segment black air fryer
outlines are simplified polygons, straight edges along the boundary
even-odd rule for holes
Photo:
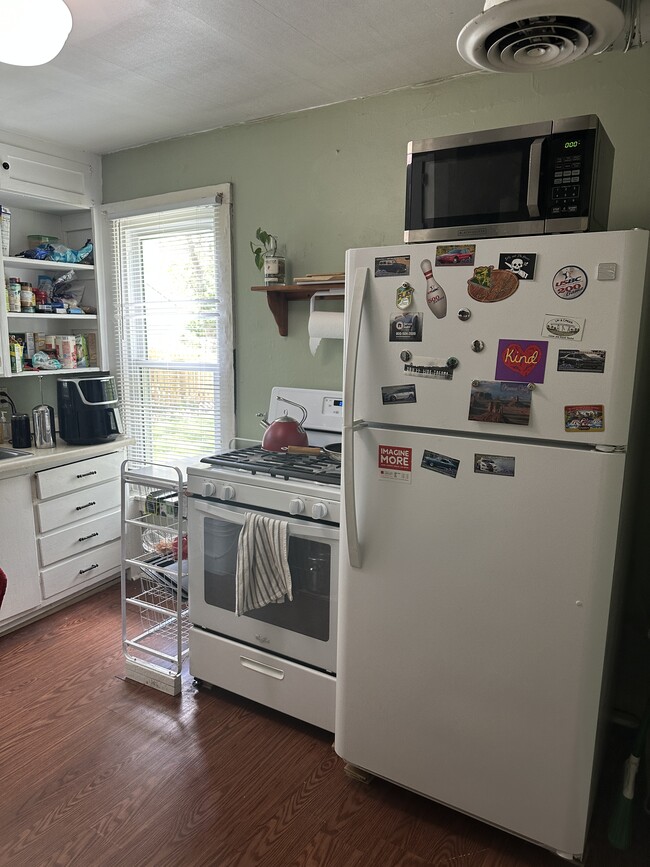
[[[118,399],[115,378],[109,375],[81,378],[59,378],[57,382],[57,393],[59,428],[60,438],[71,445],[90,445],[110,442],[123,432],[118,407]]]

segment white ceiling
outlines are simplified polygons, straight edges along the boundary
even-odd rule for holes
[[[0,64],[0,125],[3,129],[103,154],[149,142],[378,93],[471,71],[455,52],[456,36],[464,24],[483,9],[483,0],[66,0],[73,17],[73,30],[61,53],[49,64],[38,67],[18,67]]]

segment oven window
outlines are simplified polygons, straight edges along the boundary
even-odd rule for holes
[[[289,535],[288,557],[292,580],[293,601],[268,605],[260,609],[248,612],[243,616],[262,621],[322,641],[329,641],[330,623],[331,547],[329,543]],[[235,609],[235,580],[238,542],[241,529],[240,525],[225,520],[210,517],[204,519],[204,595],[206,603],[234,613]]]

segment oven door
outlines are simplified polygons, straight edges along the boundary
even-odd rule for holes
[[[235,578],[238,542],[246,514],[254,510],[233,505],[220,504],[190,497],[188,508],[189,568],[189,617],[192,624],[210,631],[333,673],[336,663],[336,621],[338,594],[338,564],[339,528],[297,519],[288,519],[288,557],[292,580],[293,601],[271,604],[238,617],[235,613]]]

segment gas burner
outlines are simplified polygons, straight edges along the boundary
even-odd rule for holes
[[[326,456],[316,455],[299,455],[265,451],[259,445],[203,458],[201,462],[217,466],[222,466],[255,474],[264,473],[276,478],[288,479],[304,479],[326,484],[339,486],[341,479],[341,466],[339,462]]]

